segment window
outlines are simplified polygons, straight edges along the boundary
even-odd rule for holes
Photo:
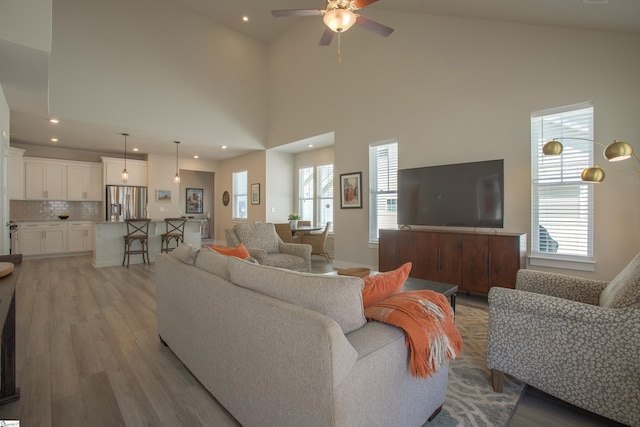
[[[369,149],[370,198],[369,196],[370,213],[369,240],[377,243],[379,237],[378,230],[382,228],[397,228],[397,186],[398,152],[397,142],[392,142],[379,145],[372,145]]]
[[[247,206],[248,196],[247,171],[241,171],[232,173],[232,185],[233,201],[232,203],[233,219],[248,219]]]
[[[298,183],[299,193],[298,197],[299,209],[299,213],[302,219],[302,220],[311,221],[313,222],[314,216],[314,167],[306,167],[299,169],[299,179]]]
[[[299,191],[298,198],[299,212],[303,220],[311,221],[311,223],[323,227],[328,222],[333,220],[333,164],[300,168],[298,172],[298,185]]]
[[[593,253],[593,184],[583,182],[580,177],[582,170],[593,165],[594,143],[580,139],[593,140],[593,107],[591,102],[568,107],[534,113],[531,118],[532,180],[532,211],[531,250],[533,256],[581,261],[591,261]],[[555,156],[546,156],[542,154],[542,145],[555,138],[559,138],[563,146],[563,154]]]
[[[328,222],[332,222],[329,232],[333,232],[333,163],[327,165],[322,165],[317,167],[317,180],[318,184],[317,189],[317,226],[323,226]]]

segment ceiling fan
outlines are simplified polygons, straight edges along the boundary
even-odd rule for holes
[[[377,1],[378,0],[327,0],[327,5],[325,9],[301,9],[279,10],[272,10],[272,16],[276,17],[299,16],[307,16],[322,15],[324,22],[327,26],[320,40],[319,45],[326,46],[330,44],[335,33],[341,33],[346,31],[354,24],[362,27],[384,37],[389,36],[394,30],[391,28],[356,13],[355,12]]]

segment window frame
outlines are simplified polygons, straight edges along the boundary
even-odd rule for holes
[[[232,173],[232,220],[248,220],[248,171],[246,170],[233,172]],[[240,210],[240,203],[242,200],[244,197],[245,207],[245,216],[239,216]],[[244,193],[243,193],[242,185],[237,189],[238,179],[241,179],[239,175],[244,175]]]
[[[594,165],[594,107],[592,101],[539,111],[531,113],[531,211],[530,250],[529,259],[531,265],[593,271],[595,267],[593,254],[594,216],[593,184],[581,181],[580,174],[583,169]],[[542,145],[557,137],[564,147],[561,156],[548,156],[542,154]],[[545,243],[553,242],[553,247]]]
[[[396,203],[395,202],[396,210],[388,217],[394,216],[393,224],[397,229],[397,178],[399,166],[399,145],[396,139],[369,144],[369,236],[368,238],[369,244],[377,245],[379,241],[379,231],[381,223],[378,207],[378,200],[385,195],[385,206],[388,206],[388,200],[395,197]],[[380,156],[377,151],[384,147],[390,148],[393,156],[388,157],[388,163],[386,168],[382,173],[386,173],[387,179],[387,184],[386,189],[379,189],[379,182],[378,178],[382,172],[378,168]],[[392,228],[391,223],[387,226],[383,224],[385,228]],[[388,218],[383,222],[389,223]]]

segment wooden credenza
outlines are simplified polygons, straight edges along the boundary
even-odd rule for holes
[[[500,233],[480,233],[426,230],[389,230],[381,229],[379,243],[379,271],[390,271],[407,262],[412,262],[411,277],[458,285],[460,291],[482,294],[487,294],[492,286],[497,286],[514,288],[517,270],[525,267],[526,243],[526,234]]]

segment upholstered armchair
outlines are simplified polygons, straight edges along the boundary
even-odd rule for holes
[[[233,247],[237,246],[241,243],[245,246],[250,254],[259,264],[305,272],[311,272],[311,245],[292,243],[286,243],[282,241],[276,232],[274,224],[270,223],[248,223],[246,224],[237,224],[231,229],[225,229],[225,236],[227,245]]]
[[[610,283],[539,271],[521,270],[517,274],[516,289],[493,287],[489,293],[489,319],[487,365],[491,370],[494,390],[501,391],[504,372],[555,397],[587,410],[628,425],[640,426],[640,253]]]

